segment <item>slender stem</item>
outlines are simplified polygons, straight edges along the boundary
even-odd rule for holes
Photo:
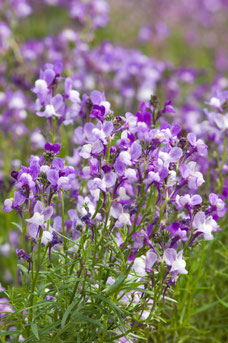
[[[68,256],[67,249],[68,251],[67,244],[66,234],[65,225],[65,216],[64,218],[65,214],[64,201],[64,193],[65,192],[61,191],[61,209],[62,223],[63,237],[64,235],[63,241],[64,239],[64,244],[65,260],[66,265],[68,261]],[[68,268],[66,268],[67,270],[68,271]],[[68,274],[68,272],[66,273]]]
[[[38,254],[37,265],[37,269],[35,275],[35,276],[32,282],[32,286],[30,302],[30,306],[28,306],[32,309],[30,309],[29,318],[29,323],[32,323],[33,312],[33,308],[34,294],[35,289],[41,267],[45,258],[48,248],[48,246],[46,246],[45,251],[41,260],[40,261],[41,247],[41,240],[43,231],[44,230],[40,229],[39,239],[38,246]],[[30,329],[30,324],[28,327],[28,335],[29,337]],[[32,267],[33,269],[33,266]]]

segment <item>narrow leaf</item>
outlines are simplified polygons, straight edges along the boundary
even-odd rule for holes
[[[39,336],[37,324],[35,323],[31,323],[31,328],[33,333],[35,337],[39,340]]]

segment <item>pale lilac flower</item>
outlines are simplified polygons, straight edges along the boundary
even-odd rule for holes
[[[70,100],[74,103],[79,103],[77,104],[81,103],[80,97],[80,93],[77,91],[72,89],[72,86],[73,82],[71,78],[69,76],[67,79],[66,77],[65,84],[65,97],[69,98],[69,100]]]
[[[190,194],[188,194],[181,196],[177,195],[175,200],[176,202],[176,208],[180,210],[187,206],[191,207],[191,208],[202,203],[202,199],[201,196],[196,194],[191,196]]]
[[[99,130],[99,128],[94,128],[93,131],[94,136],[98,139],[105,145],[108,143],[107,138],[111,136],[112,132],[114,127],[113,128],[113,123],[109,121],[104,121],[101,126]]]
[[[123,213],[125,212],[121,213],[116,223],[115,222],[115,226],[118,228],[121,228],[125,226],[125,225],[129,225],[130,227],[131,223],[130,218],[130,214],[128,213]]]
[[[53,237],[53,235],[51,231],[43,231],[41,239],[41,244],[43,245],[47,245],[52,241]],[[49,230],[51,229],[50,227]]]
[[[50,103],[46,105],[44,112],[41,112],[39,111],[35,113],[40,117],[52,118],[53,116],[58,117],[58,118],[63,116],[65,108],[62,95],[58,94],[56,96],[50,99]]]
[[[4,202],[3,209],[3,211],[7,213],[8,212],[12,211],[13,207],[12,209],[14,198],[8,198],[10,199],[6,199]]]
[[[214,117],[214,121],[219,129],[223,131],[226,131],[228,128],[228,113],[227,113],[223,115],[219,113],[216,113]]]
[[[183,251],[181,251],[177,253],[175,249],[171,248],[167,248],[164,252],[163,258],[167,265],[171,267],[170,272],[176,272],[182,274],[186,274],[189,272],[185,269],[186,263],[184,259],[183,261],[182,254],[183,256]]]
[[[154,263],[158,260],[157,254],[151,249],[146,253],[145,269],[147,273],[150,273],[152,271]]]
[[[196,214],[193,221],[193,225],[196,229],[195,233],[202,233],[204,237],[205,240],[212,240],[213,238],[212,232],[217,231],[218,229],[218,225],[214,219],[213,220],[212,216],[206,217],[205,213],[201,211],[197,213]]]
[[[154,182],[159,183],[161,180],[159,173],[159,172],[150,171],[148,174],[148,175],[144,181],[143,182],[144,184],[149,185]]]
[[[127,182],[132,183],[138,182],[136,181],[138,180],[136,170],[131,168],[127,168],[125,171],[124,176],[125,177]]]
[[[145,261],[144,257],[139,257],[135,259],[134,262],[133,266],[132,267],[132,271],[133,269],[136,273],[140,274],[145,275]]]
[[[30,174],[25,172],[26,173],[23,173],[19,176],[18,181],[18,185],[17,183],[16,187],[20,188],[20,186],[27,185],[30,187],[28,188],[33,188],[35,186],[35,182],[33,180],[32,176]]]
[[[35,93],[39,96],[39,95],[43,97],[42,98],[48,94],[49,93],[49,89],[46,81],[42,79],[39,79],[35,81],[35,87],[31,90]]]
[[[206,102],[207,104],[220,110],[221,110],[223,105],[228,98],[228,91],[220,91],[218,88],[215,92],[214,96],[207,102]]]
[[[197,163],[192,161],[187,164],[185,164],[181,165],[180,170],[180,172],[183,178],[187,180],[188,186],[191,189],[196,189],[204,183],[205,181],[201,172],[197,171]]]
[[[211,205],[216,207],[216,211],[219,217],[223,217],[225,214],[227,210],[225,202],[221,199],[220,200],[219,196],[213,193],[210,193],[209,198],[210,203]]]
[[[65,191],[71,189],[71,186],[69,178],[65,176],[65,177],[63,176],[59,178],[57,182],[58,189],[61,189]]]
[[[89,181],[88,183],[88,187],[90,190],[94,190],[98,188],[102,190],[104,192],[106,192],[108,188],[110,188],[114,186],[116,182],[117,177],[116,173],[115,173],[111,171],[111,172],[105,174],[102,179],[99,178],[95,178]]]
[[[38,226],[43,226],[46,221],[51,218],[51,217],[53,213],[53,207],[51,206],[49,206],[45,208],[44,207],[41,201],[37,201],[37,202],[34,208],[34,213],[32,218],[26,220],[28,223],[37,225]]]
[[[125,213],[121,204],[119,203],[113,203],[110,209],[110,216],[111,216],[117,220],[115,224],[115,225],[117,228],[121,228],[125,226],[126,225],[131,225],[130,216],[130,214],[129,213]]]
[[[113,203],[110,209],[110,216],[111,216],[116,219],[118,219],[118,218],[123,212],[123,208],[121,204],[119,203]]]
[[[187,138],[192,147],[194,147],[197,151],[200,156],[206,156],[207,154],[207,145],[200,139],[197,140],[195,134],[193,133],[189,133],[187,136]]]
[[[182,157],[183,153],[181,148],[175,147],[171,149],[169,153],[161,151],[159,151],[159,161],[158,159],[159,164],[164,166],[164,167],[168,169],[171,162],[172,163],[177,162]]]
[[[167,185],[168,187],[172,187],[172,186],[176,185],[177,181],[177,176],[175,171],[174,170],[170,170],[172,171],[169,171],[168,179],[167,181]]]

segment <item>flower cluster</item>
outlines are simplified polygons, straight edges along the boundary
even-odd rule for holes
[[[122,262],[127,270],[127,274],[122,281],[135,277],[142,290],[124,292],[124,296],[117,290],[123,307],[130,301],[132,311],[138,313],[136,321],[150,320],[160,298],[143,301],[145,288],[150,280],[150,290],[159,288],[160,295],[164,298],[168,288],[175,283],[180,274],[188,274],[184,257],[186,250],[192,248],[201,237],[207,240],[213,239],[213,233],[219,230],[218,219],[226,214],[226,204],[219,195],[212,193],[207,198],[200,196],[200,188],[205,184],[204,169],[197,161],[207,158],[207,147],[202,139],[197,139],[193,133],[184,134],[179,124],[170,124],[163,118],[166,113],[175,113],[170,101],[160,108],[156,97],[151,97],[150,102],[144,102],[136,114],[128,112],[124,115],[114,114],[110,104],[106,99],[104,94],[94,90],[90,96],[84,94],[82,101],[78,92],[72,89],[72,82],[70,78],[65,79],[64,95],[54,93],[61,73],[57,66],[48,65],[35,84],[33,91],[38,95],[37,105],[45,111],[38,111],[36,115],[45,117],[49,121],[57,116],[58,128],[63,123],[67,112],[77,105],[77,120],[81,119],[81,125],[77,126],[73,134],[73,141],[76,146],[72,156],[68,156],[68,160],[74,167],[65,165],[65,159],[56,156],[60,151],[60,144],[46,143],[43,157],[31,156],[28,167],[22,166],[21,170],[12,172],[16,190],[13,197],[4,201],[4,211],[17,210],[22,219],[23,249],[17,249],[17,256],[28,264],[28,271],[33,270],[35,261],[34,251],[40,256],[41,248],[49,250],[49,260],[52,264],[51,249],[56,253],[64,252],[66,265],[80,253],[88,270],[98,267],[101,256],[105,267],[115,266],[115,272],[108,272],[102,279],[102,289],[114,287],[118,279],[122,278],[121,269]],[[128,331],[134,325],[134,321],[126,318],[124,324]],[[100,287],[98,281],[94,274],[93,281],[94,288]],[[117,247],[116,255],[110,255],[110,247]],[[55,292],[49,292],[50,299],[57,297]],[[65,206],[70,207],[66,220]],[[76,271],[80,274],[82,266],[77,266]],[[117,327],[113,338],[118,337]],[[69,200],[64,202],[64,192]],[[76,295],[75,290],[71,295],[72,300]],[[55,259],[57,266],[60,261]],[[158,122],[163,117],[162,124]]]

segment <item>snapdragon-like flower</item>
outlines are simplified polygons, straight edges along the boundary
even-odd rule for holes
[[[194,133],[188,133],[187,138],[193,149],[193,153],[195,149],[196,150],[200,156],[206,156],[207,154],[207,145],[200,139],[197,140],[197,139]]]
[[[110,211],[110,216],[111,216],[116,219],[116,221],[115,226],[118,228],[124,227],[126,225],[131,225],[130,216],[130,214],[125,212],[124,211],[123,206],[119,203],[115,204],[115,203],[111,206]]]
[[[225,202],[217,195],[213,193],[210,193],[209,196],[209,200],[211,205],[215,208],[217,213],[219,217],[223,217],[225,214],[227,210]]]
[[[212,232],[216,231],[219,229],[218,225],[214,219],[210,216],[206,217],[205,213],[201,211],[200,211],[194,216],[193,225],[196,228],[195,233],[199,233],[202,234],[205,240],[212,240],[213,238]]]
[[[196,162],[192,161],[190,163],[184,164],[181,165],[180,170],[182,176],[187,182],[189,188],[195,190],[202,185],[205,181],[201,172],[197,171],[197,166]]]
[[[151,248],[146,254],[145,268],[147,273],[150,273],[152,271],[153,267],[153,266],[158,259],[157,255]]]
[[[179,251],[177,254],[177,251],[175,249],[171,248],[167,248],[164,252],[163,258],[166,263],[170,267],[170,272],[183,274],[187,274],[189,272],[184,268],[186,267],[186,263],[183,259],[182,257],[183,255],[183,251]]]
[[[33,217],[29,218],[31,219],[26,219],[27,222],[31,224],[34,224],[38,226],[43,226],[46,221],[50,219],[53,213],[53,207],[51,206],[49,206],[46,208],[45,209],[41,201],[37,201],[37,202],[34,208],[34,212]]]
[[[181,210],[182,209],[186,207],[192,208],[197,205],[200,205],[202,203],[202,199],[201,196],[196,194],[191,196],[190,194],[185,194],[187,195],[179,196],[177,193],[176,200],[176,205],[177,209]]]

